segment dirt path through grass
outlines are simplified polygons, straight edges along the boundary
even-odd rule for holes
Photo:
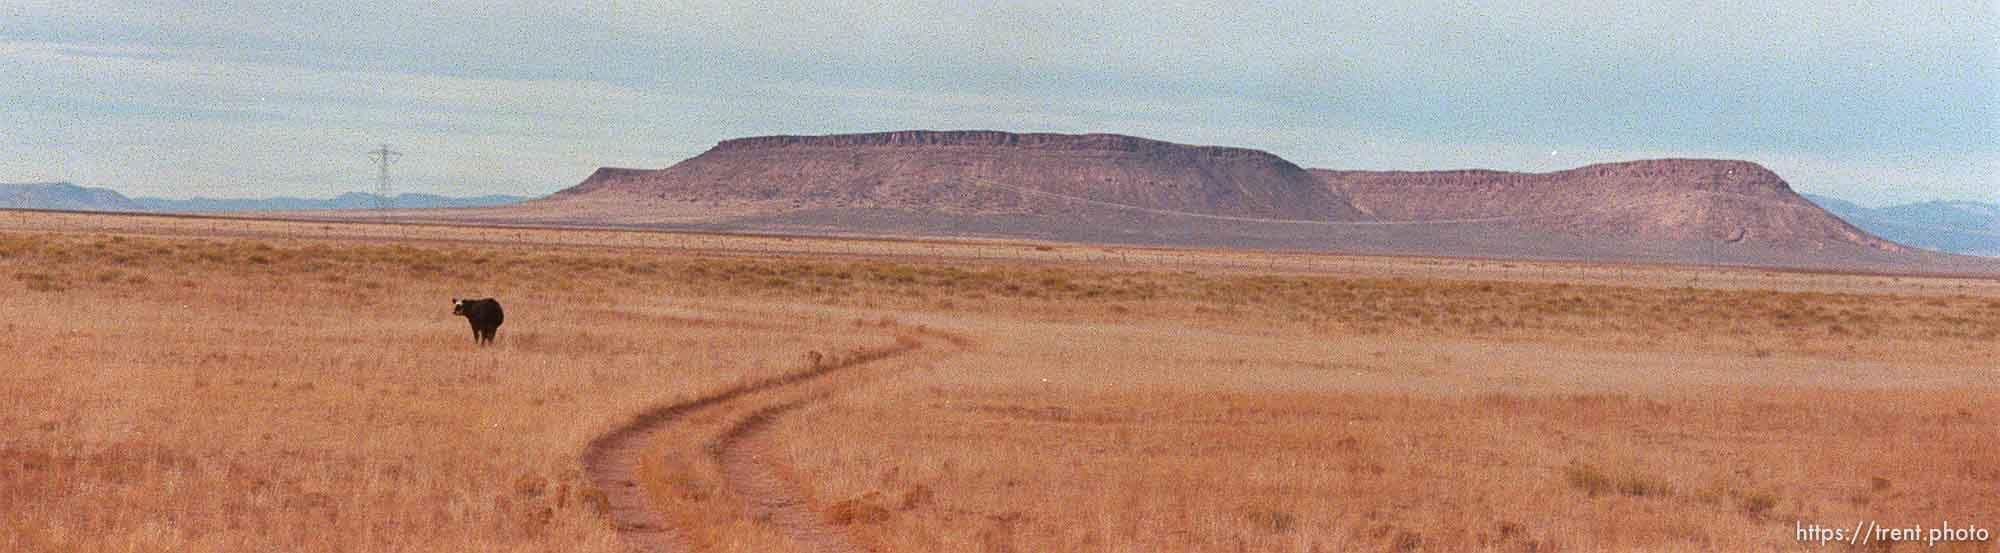
[[[689,552],[701,549],[685,534],[686,528],[673,528],[661,505],[656,505],[639,475],[639,467],[649,446],[664,432],[695,414],[716,411],[750,412],[705,443],[707,452],[720,466],[725,486],[747,504],[740,507],[757,522],[769,525],[811,551],[862,551],[841,530],[827,523],[812,507],[805,491],[784,480],[756,437],[777,418],[798,407],[827,398],[836,391],[866,383],[854,369],[909,353],[941,342],[962,348],[962,339],[919,327],[898,333],[894,344],[859,350],[821,360],[791,373],[726,389],[698,398],[652,409],[635,417],[632,421],[591,441],[581,458],[587,478],[605,494],[606,515],[634,550],[648,552]],[[701,447],[705,444],[681,443],[671,447]],[[831,382],[836,375],[853,377]]]
[[[765,441],[758,439],[777,418],[800,407],[805,401],[790,402],[761,409],[734,426],[712,446],[712,452],[721,463],[728,485],[749,498],[750,515],[756,520],[767,522],[798,543],[815,552],[859,552],[868,550],[857,545],[841,530],[829,524],[812,505],[806,491],[799,489],[786,479]]]

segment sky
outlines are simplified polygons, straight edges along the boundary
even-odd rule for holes
[[[69,181],[145,197],[323,195],[374,189],[376,170],[367,152],[384,143],[404,154],[390,170],[397,192],[542,195],[578,183],[598,166],[664,168],[732,137],[778,134],[825,134],[915,129],[1126,134],[1176,142],[1258,148],[1308,167],[1347,169],[1490,169],[1547,171],[1620,160],[1667,157],[1744,158],[1771,168],[1798,189],[1875,205],[1937,199],[2000,202],[2000,0],[1956,3],[1772,1],[1738,2],[1588,1],[1334,3],[1330,2],[1012,2],[970,6],[943,2],[631,2],[355,1],[292,6],[255,2],[8,0],[0,12],[0,182]]]

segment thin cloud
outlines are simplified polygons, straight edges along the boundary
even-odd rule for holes
[[[371,2],[273,7],[252,1],[189,6],[29,1],[0,24],[1,114],[22,122],[50,121],[9,139],[0,168],[140,189],[161,184],[112,181],[129,175],[168,172],[177,159],[94,149],[60,137],[112,133],[143,120],[152,140],[231,152],[245,168],[186,179],[291,193],[342,185],[315,181],[245,184],[231,175],[283,173],[246,167],[284,156],[268,145],[205,130],[207,125],[241,124],[300,133],[297,142],[396,141],[461,145],[438,154],[483,160],[529,157],[557,168],[496,176],[494,163],[436,162],[427,177],[411,164],[411,188],[490,185],[500,192],[541,193],[572,183],[597,165],[663,166],[735,135],[937,128],[1121,132],[1168,140],[1265,148],[1307,166],[1388,168],[1469,167],[1539,170],[1662,153],[1708,157],[1756,156],[1802,188],[1870,201],[1926,195],[1996,201],[1994,162],[2000,159],[2000,32],[1991,6],[1868,2],[1830,6],[1816,3],[1684,4],[1621,1],[1580,3],[1525,1],[1501,5],[1435,1],[1362,8],[1313,2],[1255,2],[1243,4],[1034,2],[999,5],[779,2],[758,5],[588,1],[556,5],[477,2]],[[31,158],[60,148],[63,168],[39,171]]]

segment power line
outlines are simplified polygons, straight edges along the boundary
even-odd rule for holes
[[[391,150],[387,144],[382,144],[379,149],[368,152],[371,159],[377,162],[379,170],[376,191],[376,209],[387,209],[392,199],[392,191],[389,172],[389,167],[395,159],[401,157],[402,153]]]

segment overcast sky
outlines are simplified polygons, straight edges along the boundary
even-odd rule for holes
[[[1009,2],[1004,8],[917,3],[762,2],[754,6],[669,2],[618,2],[358,1],[275,7],[262,2],[124,2],[10,0],[0,13],[0,182],[63,180],[155,197],[327,195],[373,187],[374,170],[365,152],[384,142],[406,154],[393,169],[399,190],[451,194],[543,194],[577,183],[598,166],[662,168],[737,136],[940,129],[1123,133],[1177,142],[1258,147],[1308,167],[1363,169],[1485,168],[1541,171],[1640,157],[1748,158],[1774,169],[1801,191],[1831,194],[1870,205],[1928,199],[2000,200],[2000,2],[1929,3],[1889,2],[1396,2],[1393,7],[1345,6],[1326,2],[1196,3]]]

